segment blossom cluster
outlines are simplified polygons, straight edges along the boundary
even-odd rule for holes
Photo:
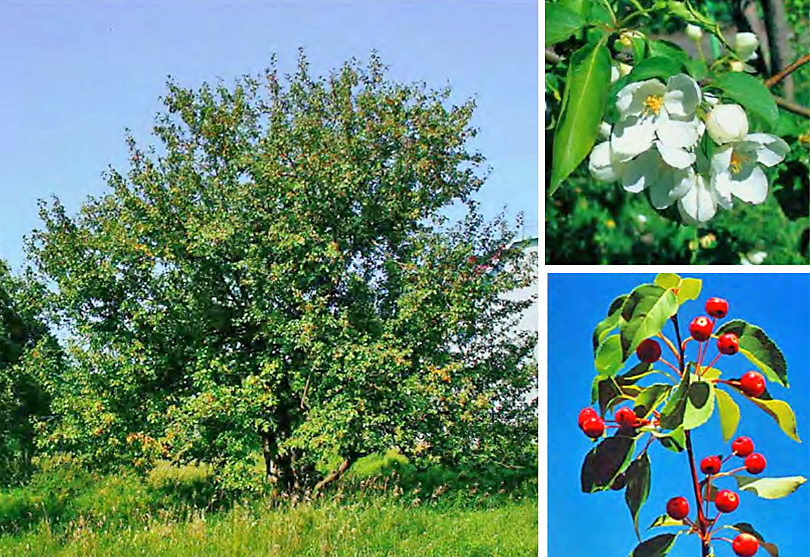
[[[616,102],[618,121],[611,127],[604,123],[601,130],[607,140],[595,146],[590,156],[589,169],[594,178],[605,181],[620,181],[627,191],[635,193],[647,190],[654,208],[664,209],[675,203],[685,221],[694,224],[704,224],[714,217],[719,207],[730,210],[733,198],[752,204],[762,203],[767,197],[768,181],[760,165],[771,167],[782,161],[789,150],[787,143],[777,136],[766,133],[749,133],[749,123],[744,109],[736,104],[722,104],[716,98],[702,92],[698,84],[686,73],[670,76],[666,84],[654,79],[632,83],[619,90]],[[700,145],[706,133],[712,142],[712,149],[701,149]]]

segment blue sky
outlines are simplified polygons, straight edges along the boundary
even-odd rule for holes
[[[458,101],[474,96],[479,104],[473,123],[482,129],[474,145],[485,155],[493,173],[478,196],[485,214],[492,217],[506,206],[508,214],[526,212],[526,235],[538,234],[538,2],[517,0],[349,1],[308,0],[304,2],[167,1],[155,2],[7,2],[0,7],[0,70],[7,85],[0,89],[0,197],[0,255],[18,269],[22,261],[22,237],[38,225],[37,200],[56,194],[72,213],[87,196],[105,192],[101,173],[110,166],[126,170],[124,128],[130,128],[141,144],[152,143],[151,128],[169,74],[183,87],[223,78],[227,84],[239,76],[261,72],[275,52],[282,72],[293,70],[299,46],[305,48],[314,74],[324,74],[353,56],[364,61],[374,48],[390,68],[390,78],[407,82],[424,81],[436,89],[450,83]]]
[[[590,402],[590,386],[594,374],[591,340],[592,329],[606,314],[610,302],[618,295],[629,293],[636,285],[653,282],[655,274],[550,274],[549,279],[548,320],[548,427],[548,517],[549,555],[570,557],[630,554],[637,542],[622,492],[581,493],[579,481],[582,461],[592,445],[577,427],[578,411]],[[790,390],[769,383],[768,388],[774,398],[787,400],[797,414],[800,445],[784,435],[773,420],[741,397],[734,397],[743,414],[737,433],[751,437],[768,462],[764,477],[803,475],[810,478],[810,408],[808,401],[810,370],[810,274],[702,274],[680,273],[703,279],[703,289],[699,301],[686,303],[679,314],[682,328],[703,312],[705,300],[715,295],[729,300],[729,318],[740,318],[762,327],[778,345],[787,359]],[[810,521],[810,483],[787,498],[768,501],[743,492],[739,508],[730,516],[731,522],[750,522],[768,539],[778,545],[782,556],[810,555],[807,525]],[[685,452],[678,455],[655,445],[651,450],[652,489],[639,517],[642,530],[665,511],[666,500],[679,494],[687,497],[694,508],[691,484]],[[692,435],[696,458],[729,451],[729,445],[724,445],[716,412],[708,423]],[[727,376],[738,376],[754,367],[740,354],[722,359],[716,366]],[[678,539],[669,556],[692,557],[700,553],[696,535]],[[729,544],[719,541],[714,552],[717,557],[735,556]],[[720,487],[736,488],[734,479],[727,479]],[[664,333],[675,338],[669,324]]]

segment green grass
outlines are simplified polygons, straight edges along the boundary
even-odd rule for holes
[[[536,500],[506,501],[485,509],[461,506],[409,506],[389,496],[368,496],[362,501],[353,503],[331,500],[285,508],[273,508],[264,503],[237,506],[227,511],[210,514],[200,511],[182,520],[164,516],[133,516],[131,524],[124,522],[113,526],[101,519],[86,521],[80,518],[55,531],[46,519],[34,528],[22,533],[0,537],[0,555],[20,557],[137,556],[194,557],[267,556],[435,556],[440,557],[533,556],[538,554],[538,506]]]

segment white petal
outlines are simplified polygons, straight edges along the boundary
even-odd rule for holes
[[[611,147],[616,158],[620,161],[626,161],[642,153],[647,151],[652,147],[655,136],[655,127],[654,123],[651,119],[645,118],[640,120],[634,117],[631,117],[624,121],[620,122],[614,126],[611,138]]]
[[[775,135],[764,133],[756,133],[746,136],[746,141],[750,141],[758,143],[761,146],[756,149],[757,161],[766,166],[771,167],[781,162],[790,150],[789,145],[783,140]]]
[[[732,184],[730,172],[727,169],[712,175],[711,186],[714,191],[716,200],[720,206],[726,209],[732,209]]]
[[[730,145],[726,145],[717,148],[711,160],[711,168],[713,173],[720,173],[728,170],[733,152],[733,147]]]
[[[689,167],[696,161],[696,156],[692,153],[680,148],[668,144],[661,141],[656,141],[656,147],[662,158],[668,165],[678,169],[684,169]]]
[[[709,221],[716,213],[716,203],[703,178],[701,175],[696,175],[695,186],[690,189],[678,202],[678,208],[684,220],[692,224],[701,224]]]
[[[657,133],[659,138],[666,143],[675,147],[687,148],[695,146],[698,142],[700,135],[699,119],[695,119],[688,121],[676,120],[669,118],[659,118],[656,123]]]
[[[624,167],[621,177],[623,187],[628,191],[634,193],[639,193],[647,187],[652,179],[659,173],[660,167],[660,159],[655,151],[647,151],[627,163]]]
[[[694,174],[689,172],[672,170],[659,172],[656,179],[650,181],[650,200],[654,207],[658,209],[665,209],[680,198],[690,189],[694,186]]]
[[[685,74],[679,74],[669,78],[667,86],[667,91],[664,97],[664,106],[669,113],[678,116],[684,117],[693,115],[698,104],[699,106],[701,96],[699,86],[692,78]]]
[[[589,160],[589,169],[593,177],[601,181],[609,182],[618,181],[620,174],[620,169],[618,164],[614,165],[610,143],[606,141],[596,145],[592,151]]]
[[[616,106],[622,118],[629,116],[637,116],[643,113],[644,107],[644,103],[649,96],[663,96],[666,90],[665,86],[660,82],[654,79],[633,83],[625,87],[618,93],[617,98]]]
[[[754,204],[758,204],[764,202],[767,196],[768,186],[767,178],[761,168],[753,164],[750,169],[750,173],[743,173],[732,177],[731,184],[731,193],[742,200]],[[741,180],[740,176],[743,176]]]

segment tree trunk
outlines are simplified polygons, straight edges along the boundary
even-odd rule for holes
[[[762,0],[765,21],[770,49],[770,69],[772,75],[777,73],[792,61],[793,55],[789,39],[791,34],[791,30],[788,25],[785,11],[784,0]],[[788,76],[782,83],[783,96],[789,100],[793,100],[794,96],[792,76]]]

